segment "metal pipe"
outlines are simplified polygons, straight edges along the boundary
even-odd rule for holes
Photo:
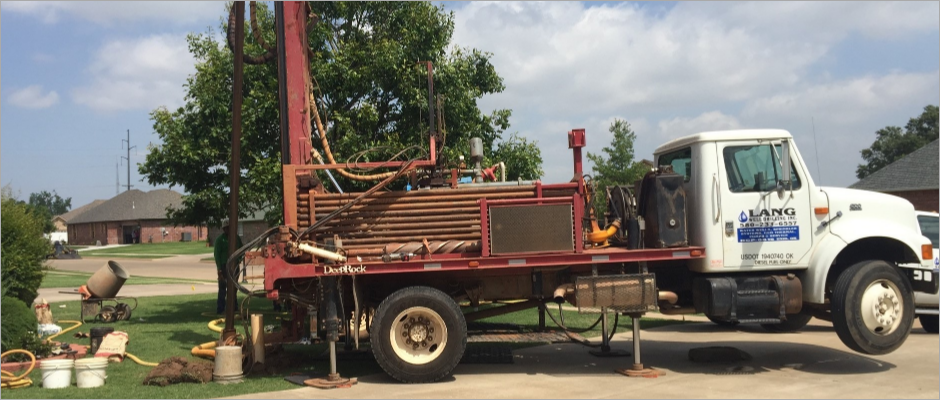
[[[498,165],[499,165],[500,172],[501,182],[506,182],[506,177],[507,173],[505,163],[501,161]]]
[[[345,263],[347,259],[346,256],[333,252],[322,249],[303,243],[297,244],[297,248],[302,251],[320,258],[326,259],[340,263]]]
[[[231,153],[230,176],[231,183],[230,188],[229,211],[228,254],[234,254],[237,249],[237,233],[240,166],[241,118],[243,79],[244,14],[245,2],[235,2],[235,37],[233,63],[233,88],[232,97],[233,101],[232,118]],[[234,262],[230,262],[231,265],[225,265],[228,271],[227,288],[225,328],[222,333],[222,340],[233,338],[236,334],[234,324],[236,301],[236,285],[233,277]]]
[[[667,302],[670,304],[676,304],[678,300],[678,296],[675,292],[667,291],[658,291],[658,298],[659,302]]]
[[[525,184],[519,185],[517,180],[510,182],[506,182],[510,185],[498,185],[498,183],[476,184],[473,185],[465,184],[455,189],[448,188],[432,189],[424,189],[408,191],[385,192],[375,196],[375,198],[414,197],[432,196],[436,195],[477,194],[506,191],[500,187],[511,186],[518,186],[522,187],[526,186]],[[315,196],[318,199],[353,199],[362,193],[349,192],[342,194],[319,194]],[[553,189],[577,189],[576,185],[559,184],[557,185],[543,185],[543,191],[547,188]],[[535,184],[531,181],[522,181],[523,183],[530,182],[525,190],[535,193]],[[305,200],[310,197],[306,194],[298,194],[298,199]]]
[[[640,316],[632,316],[633,334],[634,361],[634,366],[642,365],[640,353]]]
[[[478,183],[462,184],[464,185],[473,187],[484,186],[495,187],[516,186],[520,186],[533,185],[535,181],[527,180],[517,180],[519,181],[496,182],[488,182]]]
[[[575,291],[574,284],[568,283],[561,285],[557,287],[553,293],[553,301],[559,304],[563,303],[570,298],[571,298]]]

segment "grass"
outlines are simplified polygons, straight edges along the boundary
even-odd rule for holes
[[[84,285],[92,274],[83,272],[71,271],[50,270],[46,272],[40,288],[77,288],[82,285]],[[215,281],[186,279],[164,278],[146,277],[134,276],[125,282],[125,285],[171,284],[178,283],[186,284],[187,283],[210,283]]]
[[[156,258],[167,257],[177,255],[186,255],[209,254],[213,253],[213,247],[206,247],[204,240],[194,242],[143,243],[125,246],[95,250],[87,250],[80,253],[82,257],[119,257],[142,258]]]
[[[481,320],[480,322],[515,324],[529,331],[534,331],[538,329],[538,309],[530,309],[502,315]],[[570,329],[579,331],[592,325],[599,318],[599,314],[581,314],[576,310],[565,309],[563,313],[565,325]],[[685,323],[684,321],[669,320],[650,318],[641,318],[641,329],[649,329],[664,326]],[[617,332],[627,332],[632,330],[632,322],[630,318],[625,316],[615,317],[612,313],[607,319],[612,330],[615,322],[617,320]],[[601,336],[601,326],[599,322],[594,328],[580,334],[587,338]],[[546,316],[546,328],[552,330],[561,330],[552,320],[549,316]],[[549,305],[548,311],[557,321],[562,322],[559,316],[557,307]],[[493,306],[481,305],[480,310]],[[464,312],[473,311],[468,309]]]
[[[104,386],[90,389],[79,389],[73,385],[70,389],[52,390],[40,388],[41,373],[38,369],[30,374],[34,384],[29,388],[3,390],[3,398],[209,398],[298,388],[282,378],[293,372],[316,374],[328,372],[328,361],[319,356],[326,348],[322,346],[286,345],[283,351],[301,355],[305,361],[274,375],[260,374],[247,377],[243,383],[235,385],[185,383],[163,387],[141,385],[151,368],[139,365],[128,359],[119,364],[110,364],[107,369],[108,380]],[[96,326],[110,326],[129,335],[127,351],[146,361],[157,362],[170,356],[180,356],[191,359],[190,350],[196,345],[217,339],[217,334],[207,329],[206,323],[213,318],[201,314],[215,311],[215,294],[200,295],[140,298],[138,308],[133,312],[133,321],[124,321],[111,324],[87,324],[75,330],[85,332]],[[367,361],[349,361],[340,364],[340,372],[348,376],[358,376],[380,372],[378,365],[369,356]],[[56,320],[79,319],[79,301],[64,302],[68,307],[62,310],[57,302],[51,306]],[[55,339],[62,341],[87,345],[89,339],[75,339],[70,332]],[[271,310],[270,302],[263,299],[252,299],[252,309]],[[277,323],[271,320],[266,317],[266,324]],[[65,328],[70,324],[60,324]]]
[[[274,374],[258,373],[247,376],[242,384],[232,385],[184,383],[162,387],[141,385],[151,368],[139,365],[128,359],[119,364],[110,364],[107,369],[108,378],[106,384],[100,388],[52,390],[40,388],[41,373],[38,369],[30,374],[34,384],[29,388],[3,390],[3,398],[98,398],[209,398],[292,389],[298,387],[282,379],[293,372],[318,376],[328,372],[328,359],[324,356],[326,345],[285,345],[282,354],[291,354],[291,359],[280,363],[284,368]],[[196,345],[217,339],[217,334],[208,330],[206,325],[215,309],[215,294],[139,298],[139,307],[134,311],[132,320],[105,325],[90,323],[55,339],[60,341],[88,345],[88,339],[78,339],[71,336],[75,331],[86,332],[94,326],[110,326],[129,335],[127,351],[146,361],[157,362],[170,356],[180,356],[191,359],[190,350]],[[340,359],[339,372],[345,376],[361,376],[383,372],[369,353],[350,359]],[[535,330],[538,322],[537,310],[531,309],[483,320],[483,322],[511,323]],[[53,303],[51,308],[57,320],[79,319],[79,301],[70,301],[61,303]],[[566,321],[570,328],[584,328],[596,321],[597,315],[582,315],[565,310]],[[252,299],[251,310],[267,311],[273,308],[267,299]],[[536,345],[532,343],[507,343],[510,348],[519,349]],[[678,322],[649,320],[644,327]],[[629,328],[629,323],[623,317],[618,326],[624,329]],[[265,324],[279,324],[268,314],[265,319]],[[583,335],[588,336],[599,336],[599,327]],[[484,346],[486,343],[471,343],[467,346]],[[63,329],[71,325],[62,322]],[[65,303],[66,308],[58,308]]]

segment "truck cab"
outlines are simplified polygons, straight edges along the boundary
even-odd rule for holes
[[[722,279],[735,281],[732,287],[754,285],[755,279],[787,277],[770,296],[784,297],[786,291],[801,290],[801,299],[792,299],[785,318],[778,324],[768,324],[769,330],[784,331],[800,329],[813,316],[831,320],[845,343],[858,351],[873,354],[889,352],[904,342],[913,317],[913,289],[936,293],[936,278],[932,263],[932,244],[919,233],[912,204],[898,197],[866,191],[816,186],[789,132],[780,129],[703,132],[667,142],[654,151],[656,165],[669,166],[684,179],[683,187],[687,200],[687,221],[690,244],[705,247],[706,258],[688,261],[689,270],[706,282],[708,296],[695,296],[698,302],[708,301],[709,305],[695,304],[717,322],[772,322],[769,316],[742,317],[730,305],[731,314],[716,311],[715,304],[743,302],[742,297],[752,296],[759,291],[747,289],[724,295],[717,282]],[[863,316],[861,322],[850,316],[857,311]],[[716,302],[714,296],[731,296]]]

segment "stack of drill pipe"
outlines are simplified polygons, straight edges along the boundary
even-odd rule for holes
[[[340,237],[349,256],[372,256],[385,254],[386,245],[431,241],[451,252],[479,251],[479,242],[481,238],[480,207],[476,202],[484,197],[489,200],[533,198],[537,195],[534,184],[525,186],[467,187],[455,189],[416,190],[376,193],[314,231],[318,239],[332,238],[334,234]],[[314,218],[320,219],[357,197],[359,193],[340,194],[314,194],[312,199]],[[309,194],[298,195],[298,220],[300,229],[305,229],[310,223],[311,202]],[[573,189],[565,194],[560,191],[556,194],[570,196]]]

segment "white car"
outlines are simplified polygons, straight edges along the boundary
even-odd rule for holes
[[[927,332],[934,333],[938,333],[938,314],[940,314],[940,294],[928,294],[920,292],[915,292],[916,313],[923,327]],[[940,214],[936,213],[924,212],[916,212],[921,232],[925,237],[929,238],[933,245],[933,254],[935,269],[940,267],[940,251],[938,251],[940,244]]]

